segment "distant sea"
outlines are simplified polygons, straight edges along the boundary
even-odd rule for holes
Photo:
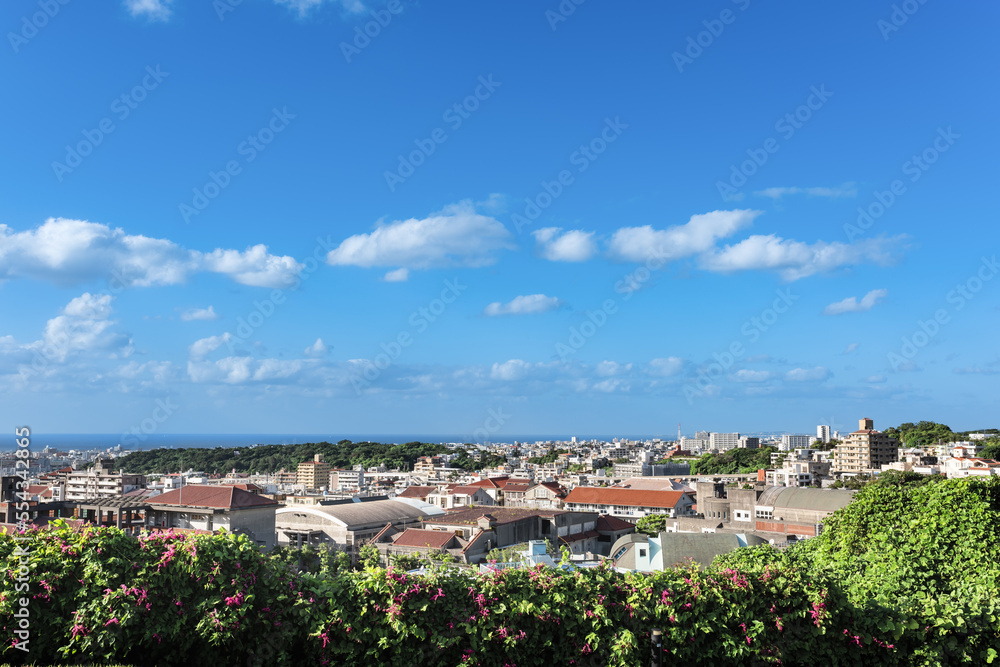
[[[33,433],[31,437],[31,450],[40,452],[44,447],[52,447],[59,450],[104,450],[122,443],[123,449],[190,448],[242,447],[260,444],[299,444],[325,441],[334,443],[346,439],[357,442],[366,441],[397,444],[415,441],[435,443],[468,442],[468,435],[444,435],[412,434],[408,435],[362,434],[150,434],[137,447],[131,444],[133,438],[129,437],[129,445],[123,443],[121,434],[55,434]],[[570,440],[570,435],[529,435],[499,435],[493,442],[532,442],[550,440]],[[643,439],[662,436],[631,435],[576,435],[579,441],[593,439],[610,440],[616,437],[627,437],[631,439]],[[10,451],[16,448],[13,433],[7,438],[0,439],[0,451]]]

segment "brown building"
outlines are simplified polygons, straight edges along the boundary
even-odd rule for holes
[[[899,442],[893,438],[874,429],[873,419],[864,418],[859,421],[859,430],[852,433],[837,446],[834,453],[833,473],[846,473],[850,475],[881,471],[882,466],[898,460]]]
[[[329,483],[331,467],[330,464],[323,462],[323,458],[322,454],[315,454],[314,459],[310,461],[303,462],[298,465],[297,476],[297,483],[303,485],[305,490],[318,490],[321,488],[326,488]]]

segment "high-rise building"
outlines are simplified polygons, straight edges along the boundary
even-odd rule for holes
[[[727,451],[739,447],[739,441],[740,437],[739,433],[718,433],[712,432],[709,437],[709,448],[713,450],[722,451]]]
[[[869,418],[859,419],[859,430],[848,435],[835,449],[833,473],[861,473],[880,470],[883,465],[897,461],[899,442],[886,434],[875,430],[873,420]]]
[[[708,440],[710,436],[710,432],[700,431],[696,431],[695,438],[698,439]]]
[[[315,454],[313,460],[300,463],[297,470],[297,483],[303,485],[306,490],[316,490],[327,487],[329,483],[329,475],[331,468],[330,464],[323,462],[323,454]]]
[[[782,435],[779,449],[782,451],[791,451],[797,448],[808,448],[812,443],[813,437],[806,435]]]
[[[830,425],[817,425],[817,439],[823,443],[830,443]]]
[[[759,437],[741,436],[739,439],[739,447],[742,448],[752,448],[750,449],[760,448],[761,446]]]

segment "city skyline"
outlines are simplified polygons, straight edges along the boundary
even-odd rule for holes
[[[987,31],[996,7],[847,3],[835,6],[778,8],[743,0],[696,7],[614,7],[566,2],[524,7],[318,0],[194,3],[181,0],[123,0],[102,7],[17,1],[0,9],[7,44],[3,74],[13,101],[2,112],[9,132],[0,187],[0,384],[8,422],[42,433],[215,433],[486,434],[496,442],[517,434],[675,434],[678,420],[686,431],[815,433],[817,423],[850,433],[861,417],[872,417],[879,429],[931,419],[959,431],[988,428],[1000,356],[987,331],[1000,320],[992,180],[997,141],[989,79],[997,48]]]

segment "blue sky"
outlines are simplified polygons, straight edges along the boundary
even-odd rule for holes
[[[995,6],[875,2],[779,7],[753,0],[699,4],[372,2],[365,0],[133,0],[100,4],[20,0],[2,5],[3,163],[0,184],[0,387],[5,421],[44,432],[434,433],[500,439],[507,434],[665,434],[684,429],[811,432],[819,422],[850,431],[859,417],[872,416],[879,427],[928,418],[962,430],[991,426],[1000,357],[992,331],[1000,317],[996,186]]]

